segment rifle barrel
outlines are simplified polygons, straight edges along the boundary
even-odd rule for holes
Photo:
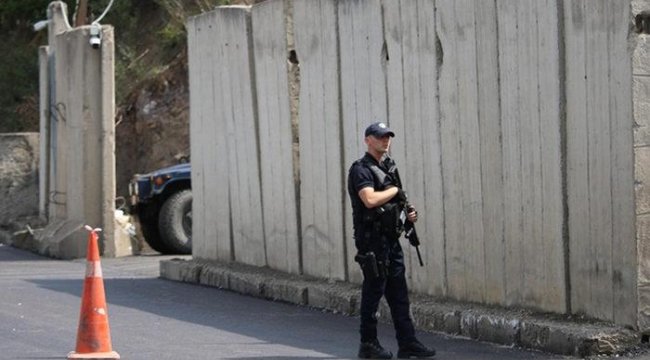
[[[420,266],[423,267],[424,265],[419,248],[419,246],[415,246],[416,251],[418,258]]]

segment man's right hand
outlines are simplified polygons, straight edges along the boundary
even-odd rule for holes
[[[407,210],[407,220],[413,223],[417,222],[418,216],[418,214],[414,207],[411,205],[409,205],[406,210]]]

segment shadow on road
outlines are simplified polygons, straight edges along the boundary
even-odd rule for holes
[[[108,302],[111,309],[111,318],[115,317],[115,306],[120,306],[207,327],[256,339],[265,344],[277,344],[297,349],[308,349],[316,352],[315,356],[279,357],[227,357],[231,359],[263,360],[324,359],[336,359],[355,358],[358,342],[358,319],[342,315],[330,314],[324,317],[321,311],[295,305],[264,300],[214,288],[176,282],[155,278],[112,278],[104,280]],[[560,358],[548,354],[523,352],[507,347],[499,347],[468,340],[424,333],[419,333],[420,339],[438,349],[439,359],[443,353],[445,358],[470,359],[478,356],[482,359],[501,359]],[[78,296],[81,292],[81,280],[43,280],[28,280],[48,290],[64,292]],[[388,325],[380,324],[380,341],[389,348],[395,350],[396,346],[392,329]]]
[[[324,316],[321,312],[311,309],[283,303],[268,301],[214,288],[193,285],[152,278],[119,279],[104,279],[107,301],[109,305],[112,325],[117,314],[116,306],[121,306],[155,314],[160,316],[209,327],[258,339],[264,343],[277,344],[300,349],[308,349],[333,357],[308,357],[314,359],[349,358],[356,353],[358,320],[343,316]],[[33,279],[29,281],[45,289],[67,293],[77,296],[81,295],[82,281],[61,279],[54,280]],[[272,360],[305,358],[299,357],[248,357],[244,359],[261,359]]]

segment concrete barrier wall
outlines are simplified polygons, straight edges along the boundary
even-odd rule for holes
[[[48,218],[49,208],[50,178],[49,173],[50,156],[49,147],[50,126],[49,109],[50,94],[49,87],[50,84],[49,79],[50,75],[49,68],[49,46],[41,46],[39,49],[39,104],[39,169],[39,215],[44,219]]]
[[[404,184],[412,201],[425,216],[418,221],[418,231],[422,239],[426,239],[427,246],[422,246],[423,258],[427,265],[427,272],[420,269],[413,251],[406,249],[407,262],[413,287],[431,294],[447,295],[445,268],[444,217],[442,202],[443,191],[441,158],[440,105],[437,99],[440,93],[437,80],[441,73],[437,63],[441,54],[436,29],[440,23],[435,14],[435,4],[430,1],[393,1],[387,0],[382,2],[384,17],[384,38],[386,42],[386,49],[383,55],[388,93],[387,110],[390,126],[400,135],[393,144],[392,154],[400,163]],[[354,135],[354,140],[359,147],[354,156],[359,156],[364,150],[361,140],[363,128],[367,125],[367,121],[362,121],[359,129]]]
[[[256,92],[258,119],[257,129],[259,137],[262,208],[267,265],[273,268],[295,273],[299,273],[301,260],[300,256],[297,218],[297,206],[292,155],[293,151],[292,146],[293,136],[290,112],[289,85],[287,70],[287,32],[285,28],[284,2],[264,2],[252,12],[252,38],[254,57],[255,88]]]
[[[74,258],[85,256],[88,235],[82,228],[85,224],[102,228],[102,251],[105,256],[118,256],[132,253],[128,235],[115,232],[115,145],[114,120],[115,116],[114,87],[114,51],[113,28],[109,26],[101,26],[101,45],[96,48],[89,44],[91,26],[71,28],[65,15],[67,10],[63,2],[52,2],[48,8],[49,28],[49,46],[41,49],[41,125],[42,139],[47,141],[42,150],[45,163],[40,167],[41,176],[49,178],[41,184],[41,188],[50,193],[41,194],[41,206],[48,205],[48,224],[38,239],[38,251],[55,257]]]
[[[113,81],[113,31],[111,27],[104,27],[100,49],[93,49],[89,44],[89,25],[61,33],[56,38],[56,72],[57,140],[57,175],[54,181],[56,192],[54,204],[57,208],[56,216],[58,220],[102,227],[110,241],[105,242],[105,252],[115,254],[115,245],[111,246],[114,229],[115,178],[114,135],[114,115],[115,111]],[[71,236],[70,246],[66,248],[64,256],[78,257],[85,255],[87,234],[79,232]]]
[[[193,189],[200,186],[196,198],[204,197],[193,205],[199,209],[196,222],[197,234],[203,235],[208,243],[193,248],[194,255],[200,257],[230,259],[245,263],[263,266],[267,264],[266,245],[264,241],[264,224],[262,207],[257,107],[252,59],[251,25],[249,8],[243,7],[230,7],[193,18],[190,22],[190,35],[189,48],[194,49],[202,47],[208,52],[201,56],[190,55],[190,83],[191,93],[190,113],[192,119],[190,131],[193,166],[193,179],[203,176],[202,180],[193,183]],[[192,98],[199,95],[199,100]]]
[[[596,317],[610,319],[622,323],[632,323],[636,316],[636,293],[630,290],[635,289],[637,280],[634,205],[634,175],[632,125],[632,91],[631,57],[627,42],[630,25],[629,7],[606,1],[574,1],[565,3],[566,84],[567,107],[566,111],[567,147],[567,179],[571,292],[571,304],[573,311],[586,313]]]
[[[336,1],[330,0],[319,0],[313,3],[303,1],[293,2],[293,31],[300,70],[300,80],[298,116],[299,135],[300,213],[302,248],[303,272],[307,274],[341,280],[347,277],[346,238],[347,230],[344,224],[345,207],[343,202],[345,191],[342,181],[343,177],[341,137],[342,133],[341,110],[339,104],[340,86],[338,60],[337,10]]]
[[[195,257],[225,259],[332,279],[359,282],[362,278],[354,257],[350,206],[345,183],[349,164],[364,154],[363,129],[374,120],[387,121],[397,134],[392,149],[412,202],[420,209],[419,233],[426,267],[418,267],[413,249],[405,245],[410,286],[418,292],[461,300],[509,306],[521,306],[560,313],[577,313],[634,326],[638,325],[637,274],[642,266],[636,251],[638,234],[648,233],[633,185],[644,173],[638,160],[643,144],[640,130],[633,144],[631,49],[627,40],[637,38],[630,30],[630,3],[605,1],[523,0],[519,1],[431,0],[271,0],[251,8],[221,8],[189,20],[190,86],[193,166]],[[642,78],[634,78],[638,95],[643,91]],[[291,140],[299,150],[299,157],[291,158]],[[291,77],[294,65],[299,67],[299,77]]]
[[[498,2],[499,44],[499,64],[503,181],[506,296],[508,303],[540,304],[543,308],[562,312],[566,310],[565,264],[562,228],[563,216],[562,199],[560,126],[562,102],[559,83],[561,58],[559,36],[558,2],[553,1],[527,1],[523,2]]]

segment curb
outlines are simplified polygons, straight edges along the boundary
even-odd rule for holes
[[[619,353],[639,344],[639,335],[634,331],[607,323],[568,320],[558,315],[544,315],[518,310],[517,311],[459,302],[437,301],[433,298],[420,295],[411,295],[411,309],[415,327],[420,330],[438,332],[510,346],[518,346],[557,354],[583,357]],[[160,277],[171,280],[199,284],[229,290],[247,295],[322,309],[353,316],[359,315],[360,293],[358,285],[342,282],[329,282],[325,280],[289,274],[274,270],[235,263],[225,263],[203,260],[172,259],[160,261]],[[379,321],[390,322],[390,310],[383,299],[379,309]]]

